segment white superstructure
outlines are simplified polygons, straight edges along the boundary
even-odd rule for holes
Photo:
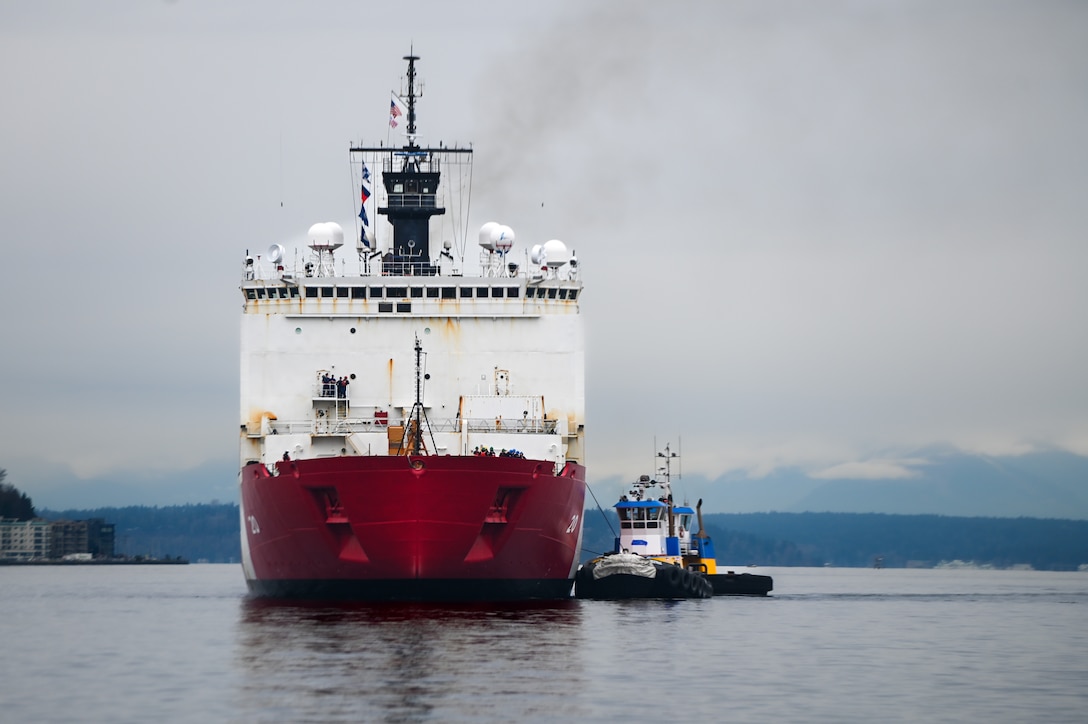
[[[490,241],[497,223],[483,226],[479,268],[472,276],[459,271],[464,262],[448,254],[448,263],[435,265],[442,273],[431,276],[390,275],[363,255],[339,254],[344,235],[337,224],[325,223],[311,227],[309,250],[289,261],[282,247],[274,246],[264,261],[247,256],[243,272],[244,310],[241,333],[241,462],[276,463],[286,453],[290,458],[396,454],[416,398],[414,339],[419,338],[424,354],[422,399],[426,420],[421,441],[429,454],[471,455],[478,448],[519,451],[537,459],[584,462],[584,356],[578,266],[561,242],[552,240],[527,254],[526,264],[514,264],[510,247],[498,248]],[[346,395],[338,397],[339,387],[321,380],[347,378]]]

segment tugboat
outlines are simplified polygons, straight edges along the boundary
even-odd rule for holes
[[[416,55],[408,55],[406,89],[391,99],[389,123],[405,144],[356,145],[349,150],[356,190],[361,187],[356,243],[344,249],[344,228],[332,221],[312,225],[305,249],[290,251],[274,243],[263,261],[246,253],[242,271],[240,455],[241,564],[250,593],[258,597],[410,601],[569,599],[580,550],[585,489],[584,338],[580,306],[582,287],[577,258],[556,238],[518,250],[512,228],[492,220],[479,227],[479,246],[469,243],[467,201],[459,191],[469,180],[472,148],[418,143]]]
[[[671,487],[671,463],[679,457],[668,446],[656,456],[665,460],[659,472],[664,475],[660,481],[643,474],[615,505],[620,524],[620,534],[615,540],[614,551],[591,560],[580,568],[575,577],[575,596],[586,599],[657,598],[704,598],[716,595],[766,596],[773,588],[772,577],[731,571],[718,573],[713,541],[702,525],[701,498],[694,509],[686,505],[674,505]],[[698,530],[692,534],[692,522],[697,522]]]

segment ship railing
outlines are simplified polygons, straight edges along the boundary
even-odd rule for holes
[[[311,395],[313,399],[320,399],[337,400],[350,402],[350,396],[339,396],[340,389],[335,380],[329,383],[317,382],[312,385]]]
[[[508,420],[501,418],[467,418],[462,421],[468,432],[482,433],[487,432],[516,433],[538,433],[555,434],[557,427],[557,421],[553,420],[533,418],[525,418]]]
[[[345,435],[354,433],[383,432],[390,426],[406,426],[407,419],[348,418],[325,417],[315,420],[277,420],[269,422],[269,435],[283,434]],[[444,432],[457,433],[464,431],[475,433],[490,433],[555,434],[557,430],[557,420],[527,418],[512,420],[485,418],[440,418],[428,420],[425,424],[434,433]],[[257,426],[247,426],[247,430],[251,436],[261,429]]]

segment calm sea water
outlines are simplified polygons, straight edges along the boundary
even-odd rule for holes
[[[0,568],[0,720],[47,722],[340,722],[623,721],[806,722],[1084,722],[1088,705],[1088,574],[1021,571],[761,568],[776,579],[773,598],[721,598],[703,601],[567,602],[547,605],[459,606],[276,605],[249,600],[237,565],[195,565],[174,567]]]

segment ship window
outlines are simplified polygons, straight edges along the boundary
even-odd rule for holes
[[[336,294],[337,298],[348,298],[350,292],[349,288],[345,287],[336,287]]]
[[[644,529],[646,527],[646,523],[641,521],[636,521],[634,524],[634,528],[640,529]]]
[[[260,299],[264,299],[265,297],[265,290],[262,288],[256,289],[257,293],[257,298]]]
[[[252,300],[256,298],[256,293],[254,289],[246,289],[246,294],[247,298]]]
[[[318,296],[318,292],[317,288],[313,287],[306,287],[306,298],[315,298]]]
[[[515,287],[509,287],[506,291],[506,296],[509,298],[519,298],[519,288]]]
[[[487,287],[480,287],[476,289],[476,298],[488,298],[489,294],[489,291]],[[500,292],[501,295],[501,289]]]
[[[646,527],[649,528],[656,528],[660,527],[660,525],[658,521],[654,521],[652,520],[647,523]]]
[[[393,312],[393,303],[382,302],[384,303],[379,303],[379,313],[389,313]]]
[[[289,291],[288,289],[284,287],[279,289],[279,297],[284,299],[288,297],[289,295]]]
[[[332,287],[321,287],[321,297],[326,298],[331,298],[333,295],[333,291],[334,291]]]
[[[369,294],[370,298],[375,299],[379,299],[383,298],[383,287],[375,287],[371,286],[369,290]]]
[[[564,288],[559,290],[559,299],[566,299],[567,297],[567,289]]]
[[[412,298],[423,298],[423,287],[411,287],[410,293]]]
[[[407,288],[403,287],[390,287],[386,289],[386,298],[391,298],[391,299],[407,297]]]
[[[572,290],[569,290],[568,298],[571,300],[576,300],[577,298],[578,290],[574,289],[570,289]]]
[[[451,299],[455,298],[456,294],[456,287],[442,287],[442,299]]]
[[[353,299],[365,299],[365,287],[351,287],[351,295]]]
[[[472,288],[468,287],[461,287],[459,290],[459,296],[462,298],[472,298]]]
[[[548,298],[551,299],[555,299],[556,297],[557,291],[555,288],[552,288],[548,289]]]
[[[410,313],[412,310],[412,306],[411,302],[401,302],[397,304],[397,313]]]
[[[536,289],[532,287],[530,287],[526,289],[526,298],[534,298],[536,293]]]
[[[438,298],[440,294],[439,288],[435,287],[428,287],[426,290],[426,294],[428,298]]]
[[[298,287],[292,287],[290,291],[290,296],[293,298],[297,298],[300,296],[300,292]]]
[[[404,192],[404,188],[403,184],[397,183],[399,184],[394,184],[393,192],[396,193],[402,193]]]

